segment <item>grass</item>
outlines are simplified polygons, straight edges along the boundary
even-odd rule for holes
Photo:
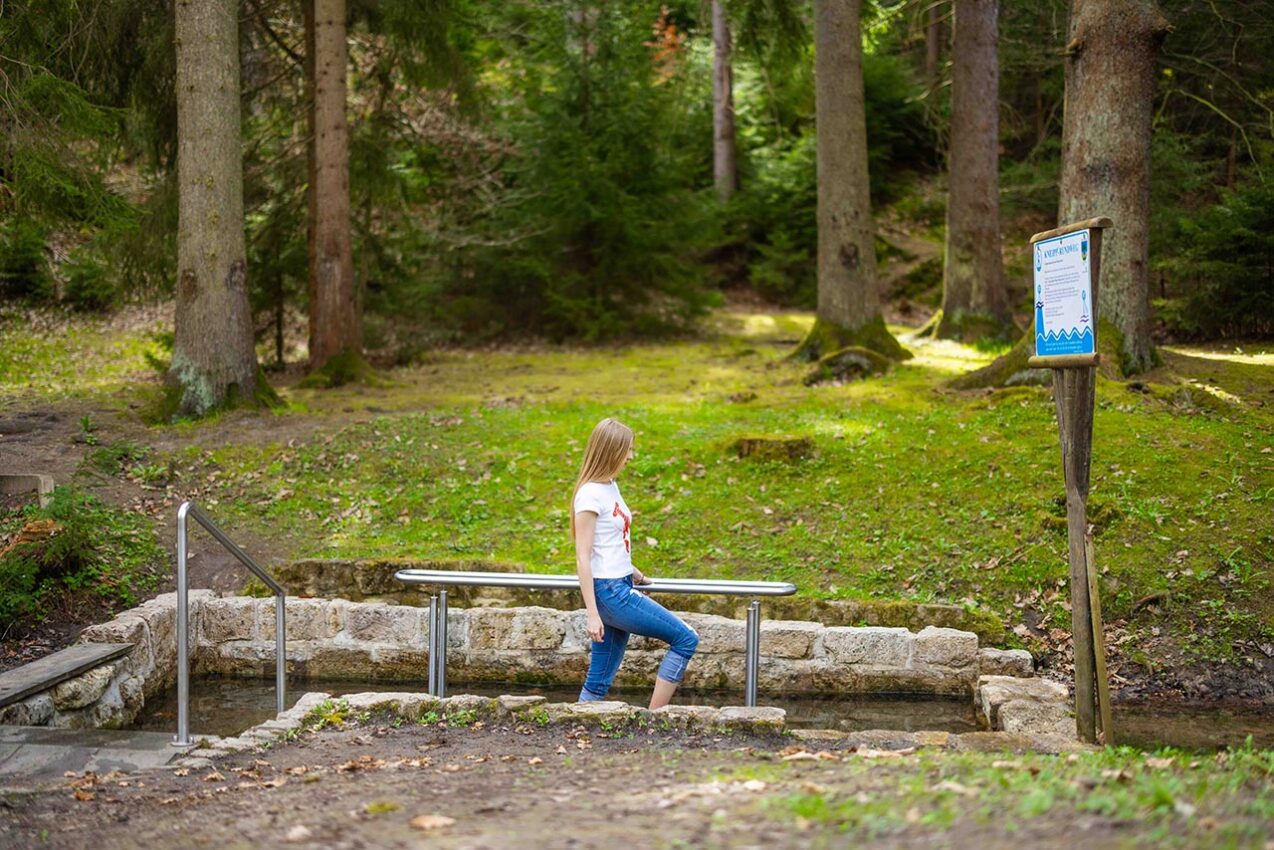
[[[118,327],[104,319],[50,310],[22,310],[0,302],[0,401],[47,402],[69,399],[91,399],[117,404],[122,393],[125,397],[140,396],[139,387],[155,384],[155,373],[147,358],[163,355],[163,348],[156,338],[157,325]]]
[[[58,532],[45,543],[22,545],[0,557],[0,625],[7,627],[14,619],[42,619],[58,610],[71,610],[81,596],[95,597],[111,609],[137,605],[153,592],[166,559],[149,522],[144,516],[110,505],[75,487],[57,486],[47,508],[32,506],[22,510],[0,511],[0,540],[18,531],[29,521],[53,520]]]
[[[1203,755],[1166,750],[1151,754],[1120,747],[1066,756],[950,752],[924,749],[913,755],[883,760],[849,756],[831,768],[782,763],[748,767],[712,777],[718,781],[760,780],[769,786],[755,807],[773,819],[800,830],[833,830],[861,840],[879,839],[916,830],[932,832],[938,828],[954,839],[962,826],[972,832],[1022,833],[1024,839],[1042,828],[1032,822],[1058,819],[1071,824],[1086,816],[1116,830],[1127,846],[1180,846],[1261,847],[1274,814],[1274,751],[1246,748]]]
[[[615,415],[635,427],[637,457],[619,482],[634,512],[634,558],[651,575],[790,580],[812,597],[952,602],[992,613],[1013,628],[1025,603],[1037,606],[1054,627],[1065,626],[1066,544],[1059,451],[1050,392],[1023,386],[982,395],[946,391],[945,379],[987,363],[993,354],[948,342],[907,343],[918,356],[871,381],[807,388],[800,382],[806,367],[782,359],[809,327],[809,316],[721,313],[701,339],[614,348],[541,348],[433,352],[416,365],[388,372],[385,386],[351,385],[332,390],[284,389],[287,407],[269,428],[286,435],[288,418],[322,420],[316,437],[235,442],[211,449],[192,444],[218,421],[170,426],[193,446],[170,457],[149,457],[135,477],[160,483],[170,471],[180,491],[198,487],[220,521],[289,543],[291,557],[470,558],[519,562],[532,572],[566,572],[573,567],[566,508],[582,448],[594,422]],[[1142,384],[1099,381],[1092,472],[1092,502],[1107,619],[1129,618],[1138,600],[1163,593],[1162,625],[1201,659],[1238,658],[1241,642],[1274,640],[1274,595],[1269,592],[1274,536],[1269,518],[1274,499],[1274,415],[1259,403],[1274,391],[1274,371],[1259,352],[1169,351],[1169,367]],[[791,462],[738,459],[727,448],[742,434],[807,435],[815,444],[812,458]]]

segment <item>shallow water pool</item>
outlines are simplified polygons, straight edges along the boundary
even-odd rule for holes
[[[1114,715],[1117,743],[1153,750],[1165,746],[1206,750],[1242,746],[1249,735],[1257,748],[1274,748],[1274,706],[1262,708],[1189,704],[1153,705],[1116,705]],[[852,731],[867,729],[966,732],[978,729],[972,700],[888,695],[849,695],[842,697],[762,694],[758,702],[786,709],[788,725],[795,728],[824,728]],[[207,677],[191,682],[190,724],[192,733],[231,736],[274,716],[274,680]],[[307,691],[322,691],[337,695],[370,691],[425,692],[424,685],[363,681],[298,681],[289,681],[287,699],[289,707]],[[554,702],[574,702],[579,689],[557,686],[450,682],[449,694],[469,693],[487,696],[506,694],[539,694]],[[133,728],[157,731],[176,731],[176,692],[175,687],[147,704]],[[677,692],[677,704],[742,705],[742,694],[732,691],[700,691],[685,689]],[[643,706],[649,698],[648,689],[613,689],[610,697]]]

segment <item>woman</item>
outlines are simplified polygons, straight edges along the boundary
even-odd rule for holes
[[[630,543],[631,513],[614,481],[633,455],[633,430],[609,417],[598,424],[590,435],[573,496],[571,523],[581,590],[587,612],[587,632],[592,641],[589,670],[579,698],[581,702],[605,699],[622,660],[630,633],[649,636],[668,642],[670,647],[660,667],[649,707],[654,709],[669,703],[697,647],[699,635],[682,620],[633,586],[650,583],[632,564]]]

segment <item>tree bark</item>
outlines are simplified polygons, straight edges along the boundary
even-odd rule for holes
[[[818,255],[817,266],[817,321],[814,329],[796,352],[816,359],[831,352],[837,346],[860,345],[899,360],[909,356],[885,328],[880,312],[873,227],[870,205],[864,95],[861,61],[860,0],[815,0],[815,61]]]
[[[1115,224],[1106,233],[1103,251],[1099,309],[1104,323],[1109,322],[1119,333],[1123,373],[1141,372],[1153,365],[1148,297],[1150,143],[1156,53],[1169,26],[1153,0],[1074,0],[1071,13],[1066,66],[1059,224],[1097,216],[1109,216]]]
[[[361,358],[362,332],[357,289],[353,270],[349,181],[349,135],[346,111],[346,83],[347,61],[345,0],[305,0],[307,22],[307,64],[311,73],[309,224],[309,348],[311,370],[320,369],[333,357],[347,352]]]
[[[997,42],[998,0],[955,0],[954,44],[952,72],[952,98],[948,168],[949,193],[945,245],[942,313],[935,332],[938,337],[971,341],[983,337],[1011,336],[1014,329],[1003,280],[999,217],[998,156],[998,75]]]
[[[179,189],[178,256],[173,355],[167,378],[172,406],[167,412],[179,416],[202,416],[223,406],[256,399],[258,374],[247,286],[243,218],[238,7],[236,0],[177,0],[175,7],[176,81],[178,124],[177,176]]]
[[[735,119],[732,94],[731,34],[723,0],[712,0],[712,29],[714,52],[713,77],[714,159],[714,183],[718,196],[723,202],[729,200],[737,189],[737,165]]]

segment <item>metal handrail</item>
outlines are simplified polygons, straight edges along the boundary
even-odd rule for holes
[[[438,586],[469,586],[538,589],[579,589],[579,577],[574,574],[540,574],[412,569],[404,569],[395,572],[395,578],[402,583]],[[794,584],[783,582],[660,578],[638,586],[643,592],[694,594],[707,594],[762,597],[794,595],[797,589]]]
[[[216,526],[212,519],[192,501],[184,501],[178,509],[177,516],[177,684],[178,695],[177,733],[173,742],[174,746],[187,746],[192,743],[189,732],[189,619],[187,557],[188,553],[187,517],[193,518],[202,526],[227,550],[275,593],[276,627],[276,711],[281,714],[285,709],[286,690],[285,685],[286,654],[285,628],[286,592],[282,586]]]
[[[446,587],[497,587],[552,590],[579,590],[578,574],[538,574],[412,569],[404,569],[395,572],[395,578],[402,583]],[[709,594],[756,597],[786,596],[798,591],[794,584],[782,582],[691,579],[657,579],[638,586],[642,591],[654,593]],[[429,609],[428,690],[431,695],[442,697],[446,695],[446,628],[447,594],[443,589],[436,598],[431,596]],[[756,706],[760,650],[760,602],[755,600],[748,605],[745,635],[745,706]]]

